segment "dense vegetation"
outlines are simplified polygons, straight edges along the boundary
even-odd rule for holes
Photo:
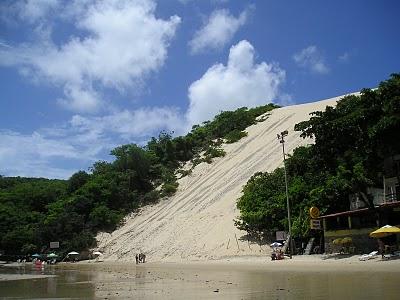
[[[297,124],[294,129],[301,132],[302,137],[314,137],[315,144],[305,147],[298,147],[286,161],[288,175],[289,193],[292,217],[292,232],[295,237],[307,236],[309,229],[308,209],[312,206],[317,206],[324,214],[349,209],[349,194],[358,194],[360,199],[373,208],[372,197],[368,194],[367,187],[381,187],[384,168],[384,159],[400,153],[400,74],[393,74],[390,79],[381,83],[376,90],[363,89],[360,96],[351,95],[342,98],[335,107],[327,107],[324,112],[313,112],[310,120]],[[270,173],[257,173],[248,182],[244,188],[242,197],[238,201],[237,205],[242,215],[235,222],[236,226],[259,238],[274,231],[287,229],[286,200],[283,169],[279,168]]]
[[[273,109],[275,105],[271,104],[252,109],[242,108],[235,111],[223,112],[215,117],[213,121],[194,126],[186,136],[173,138],[170,134],[161,133],[158,138],[152,138],[144,148],[133,144],[123,145],[112,150],[111,154],[116,158],[113,162],[100,161],[95,163],[88,173],[81,171],[74,174],[67,181],[42,179],[0,177],[0,250],[7,254],[29,254],[46,251],[51,241],[60,241],[61,254],[69,251],[87,249],[95,244],[94,236],[99,230],[111,231],[118,225],[126,214],[142,206],[156,201],[161,197],[172,195],[177,189],[177,175],[182,176],[189,174],[195,165],[202,162],[211,162],[213,158],[225,155],[223,149],[219,147],[223,141],[231,143],[246,135],[245,129],[256,122],[257,117]],[[181,169],[187,161],[193,161],[189,168]]]

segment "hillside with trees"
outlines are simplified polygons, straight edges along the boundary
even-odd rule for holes
[[[0,249],[4,254],[23,255],[47,251],[51,241],[60,241],[60,254],[73,250],[82,250],[95,246],[95,234],[100,231],[112,231],[120,224],[124,216],[142,207],[174,194],[178,186],[177,179],[189,174],[196,165],[202,162],[212,163],[213,158],[223,156],[224,152],[220,147],[222,143],[234,143],[246,135],[245,128],[256,123],[258,117],[277,107],[276,105],[270,104],[251,109],[241,108],[235,111],[222,112],[211,121],[195,126],[186,136],[174,137],[168,133],[162,132],[157,138],[153,138],[143,147],[133,144],[121,145],[110,152],[115,158],[113,162],[97,161],[88,172],[80,171],[74,174],[67,180],[53,180],[40,178],[0,177],[0,229],[2,233],[0,240]],[[190,168],[182,168],[190,161]]]
[[[315,205],[325,214],[349,209],[349,194],[357,194],[368,206],[373,207],[372,198],[367,191],[367,187],[383,187],[384,159],[400,153],[400,74],[393,74],[389,80],[380,83],[377,89],[364,89],[359,96],[352,95],[342,98],[335,107],[327,107],[325,111],[317,111],[311,114],[310,120],[301,122],[295,126],[295,130],[300,131],[303,138],[314,138],[315,144],[299,147],[287,158],[288,186],[292,217],[292,230],[294,238],[307,236],[309,229],[308,209]],[[243,194],[238,201],[237,205],[241,215],[234,221],[237,227],[259,238],[278,230],[284,230],[287,226],[286,199],[283,168],[279,168],[272,172],[257,173],[249,180],[243,189]]]

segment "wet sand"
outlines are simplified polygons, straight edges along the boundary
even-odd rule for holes
[[[7,297],[37,298],[44,297],[71,297],[79,299],[271,299],[398,299],[400,288],[398,281],[400,270],[400,260],[383,261],[379,258],[364,262],[358,261],[358,257],[330,259],[323,260],[317,256],[300,256],[290,260],[274,261],[253,257],[227,258],[223,260],[203,262],[164,263],[152,262],[137,265],[133,263],[109,262],[96,263],[90,262],[62,264],[46,267],[42,275],[56,275],[57,277],[27,280],[0,282],[0,296]]]
[[[46,278],[55,277],[55,275],[38,275],[20,274],[0,274],[0,281],[4,281],[23,280],[28,280]]]

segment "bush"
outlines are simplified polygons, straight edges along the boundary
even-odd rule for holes
[[[142,201],[143,199],[143,203],[153,203],[157,201],[160,197],[160,192],[156,190],[152,190],[144,195]]]
[[[206,159],[208,158],[221,157],[225,156],[226,152],[221,148],[214,147],[210,147],[205,151],[205,155]]]
[[[187,169],[189,170],[178,170],[178,174],[179,173],[181,174],[181,178],[191,174],[192,173],[192,169]]]
[[[230,132],[225,136],[226,142],[227,143],[234,143],[238,141],[242,138],[247,136],[248,135],[247,132],[243,131],[241,131],[236,129]]]
[[[178,187],[178,183],[176,182],[172,182],[174,183],[165,183],[162,187],[161,192],[163,196],[172,196],[176,191]]]

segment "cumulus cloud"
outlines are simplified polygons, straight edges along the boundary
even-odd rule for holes
[[[5,47],[0,48],[0,65],[7,66],[18,66],[22,74],[33,76],[37,82],[46,81],[63,88],[64,98],[58,100],[64,107],[80,112],[93,112],[102,107],[101,89],[110,88],[122,92],[128,88],[140,88],[147,76],[161,68],[167,57],[167,49],[171,40],[174,36],[181,19],[177,16],[173,16],[166,20],[155,17],[156,4],[150,0],[131,0],[119,1],[115,0],[83,1],[80,6],[75,2],[67,2],[63,8],[57,1],[41,1],[21,1],[19,6],[31,8],[19,17],[23,20],[30,15],[34,16],[32,20],[38,20],[34,31],[38,39],[34,42],[21,44],[10,49]],[[84,35],[78,36],[73,35],[64,43],[58,44],[51,39],[53,29],[50,24],[53,16],[48,13],[57,7],[66,20]],[[94,86],[98,92],[94,93]]]
[[[87,117],[76,115],[71,119],[71,123],[72,127],[89,132],[96,132],[100,135],[109,134],[116,134],[127,142],[136,139],[136,141],[147,138],[163,130],[170,132],[174,132],[178,134],[182,134],[183,123],[178,109],[174,108],[160,107],[149,108],[144,107],[134,111],[122,110],[109,115],[98,117]]]
[[[144,108],[133,111],[124,110],[116,111],[111,114],[100,117],[75,115],[67,122],[53,127],[43,128],[35,131],[30,134],[23,134],[13,131],[0,131],[0,174],[10,176],[26,176],[56,178],[67,178],[79,169],[86,168],[91,164],[105,157],[111,149],[121,144],[132,143],[143,144],[152,136],[157,136],[160,131],[165,130],[169,132],[173,131],[177,134],[182,134],[183,122],[178,109],[162,107]],[[67,160],[69,167],[64,167]]]
[[[210,50],[218,50],[223,48],[227,43],[231,41],[234,35],[238,30],[242,26],[246,23],[251,8],[244,10],[238,17],[233,16],[227,9],[219,9],[214,11],[203,25],[194,35],[193,39],[188,43],[192,54],[196,54]]]
[[[252,45],[248,41],[244,40],[231,47],[229,54],[227,66],[220,63],[212,66],[207,71],[200,79],[192,83],[189,88],[188,95],[190,101],[190,105],[186,115],[189,126],[208,120],[221,111],[230,110],[234,110],[240,107],[253,107],[266,104],[275,100],[280,97],[279,92],[279,87],[285,79],[285,71],[280,68],[274,63],[268,64],[265,62],[255,63],[255,51]]]
[[[325,62],[324,58],[317,47],[314,45],[312,45],[308,47],[303,49],[297,53],[293,55],[293,58],[296,63],[301,67],[308,69],[315,73],[324,74],[328,73],[329,69]]]

